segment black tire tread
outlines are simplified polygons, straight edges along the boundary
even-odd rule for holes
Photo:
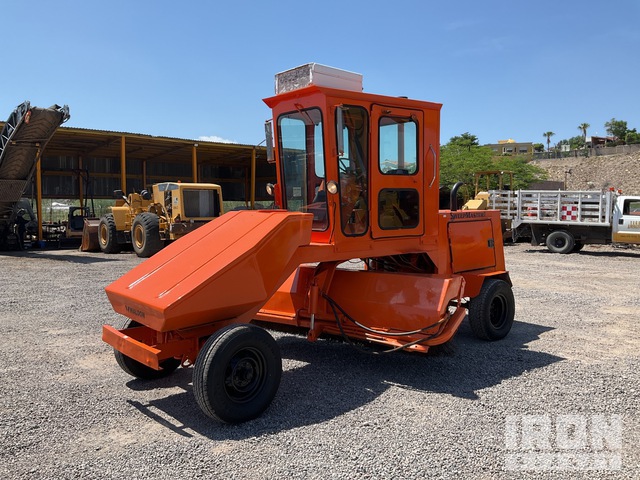
[[[555,230],[547,235],[546,240],[546,245],[549,250],[554,253],[563,254],[568,254],[574,251],[575,244],[575,240],[573,236],[568,232],[564,230]],[[557,246],[555,242],[560,239],[565,243],[561,246]]]
[[[159,231],[159,218],[156,214],[149,212],[143,212],[136,216],[133,222],[132,229],[132,241],[134,250],[139,257],[145,258],[150,257],[162,249],[163,246]],[[135,240],[135,230],[139,225],[143,230],[144,238],[142,247],[138,247]]]
[[[490,341],[502,339],[508,334],[512,326],[515,314],[515,301],[511,287],[508,283],[501,279],[491,278],[485,280],[481,288],[479,295],[471,300],[469,308],[469,322],[472,330],[475,336],[481,339]],[[505,302],[507,308],[506,317],[501,327],[497,328],[491,322],[490,314],[492,301],[498,296],[501,296]]]
[[[113,214],[106,214],[100,220],[98,233],[99,239],[98,243],[102,252],[110,254],[115,253],[119,253],[123,247],[117,242],[117,230]],[[101,231],[104,225],[107,229],[108,234],[106,243],[102,243]]]
[[[211,418],[227,423],[240,423],[257,417],[268,407],[275,396],[280,382],[282,371],[282,363],[278,345],[273,338],[266,330],[251,324],[234,324],[223,328],[211,336],[204,344],[195,363],[193,378],[193,390],[196,401],[203,412]],[[210,384],[217,382],[210,377],[220,374],[226,367],[226,360],[242,347],[249,345],[260,348],[268,355],[267,362],[271,362],[270,368],[267,372],[268,378],[258,396],[245,404],[233,404],[232,400],[224,400],[220,391]]]

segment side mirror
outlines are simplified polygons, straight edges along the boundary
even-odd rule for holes
[[[275,163],[273,144],[273,129],[271,120],[265,121],[265,137],[266,141],[267,159],[267,163]]]
[[[340,105],[337,106],[336,119],[337,142],[338,156],[340,157],[344,155],[344,112],[348,109]]]

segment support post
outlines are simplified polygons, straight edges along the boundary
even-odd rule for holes
[[[42,181],[41,158],[41,151],[38,147],[37,155],[36,168],[36,191],[37,211],[38,233],[38,240],[43,242],[43,227],[42,225],[44,213],[42,203]]]
[[[123,134],[121,137],[121,150],[120,154],[121,158],[120,157],[121,165],[121,190],[124,192],[125,196],[127,192],[126,187],[127,187],[126,182],[126,139]]]
[[[85,207],[84,196],[83,173],[83,160],[81,154],[78,157],[78,185],[79,199],[80,207]]]
[[[193,144],[192,149],[192,172],[193,182],[196,183],[198,182],[198,177],[197,156],[197,150],[198,144]]]
[[[250,183],[250,205],[252,210],[255,209],[255,200],[256,178],[256,147],[254,146],[252,150],[251,162]]]

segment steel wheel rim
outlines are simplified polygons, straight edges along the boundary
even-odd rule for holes
[[[134,240],[137,248],[142,248],[143,244],[144,244],[143,239],[143,230],[138,224],[134,229]]]
[[[266,360],[262,354],[255,348],[247,348],[237,351],[229,362],[226,368],[224,386],[227,396],[234,401],[240,403],[250,402],[261,390],[266,380]]]
[[[101,225],[100,228],[100,240],[101,244],[106,245],[108,237],[107,229],[105,225]]]
[[[491,303],[489,312],[490,320],[491,324],[497,329],[501,328],[507,320],[508,311],[508,307],[506,299],[501,295],[494,297]]]

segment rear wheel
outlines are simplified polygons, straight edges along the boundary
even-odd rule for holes
[[[575,244],[575,240],[573,236],[568,232],[563,230],[552,231],[547,237],[546,240],[546,245],[549,250],[554,253],[565,254],[571,253],[573,251]]]
[[[132,229],[132,242],[135,253],[140,257],[150,257],[159,251],[163,246],[160,238],[159,227],[159,217],[151,212],[143,212],[136,216],[133,222]]]
[[[139,379],[150,380],[162,378],[167,376],[174,372],[181,364],[180,359],[170,358],[159,362],[160,370],[156,370],[133,359],[114,349],[114,355],[119,366],[128,374]],[[132,328],[142,326],[139,323],[127,318],[119,328],[120,330],[128,328]]]
[[[487,340],[498,340],[504,338],[509,332],[512,326],[515,314],[515,302],[511,286],[506,282],[500,279],[486,279],[483,284],[479,295],[471,300],[469,308],[469,320],[473,333],[479,338]]]
[[[282,370],[282,363],[278,345],[271,335],[263,329],[254,325],[241,324],[228,326],[217,332],[209,338],[198,355],[193,376],[193,388],[196,400],[203,412],[210,417],[229,423],[240,423],[257,417],[271,404],[279,386]]]
[[[101,251],[105,253],[117,253],[121,250],[121,246],[117,241],[117,230],[113,214],[105,214],[100,220],[98,230],[98,240]]]

